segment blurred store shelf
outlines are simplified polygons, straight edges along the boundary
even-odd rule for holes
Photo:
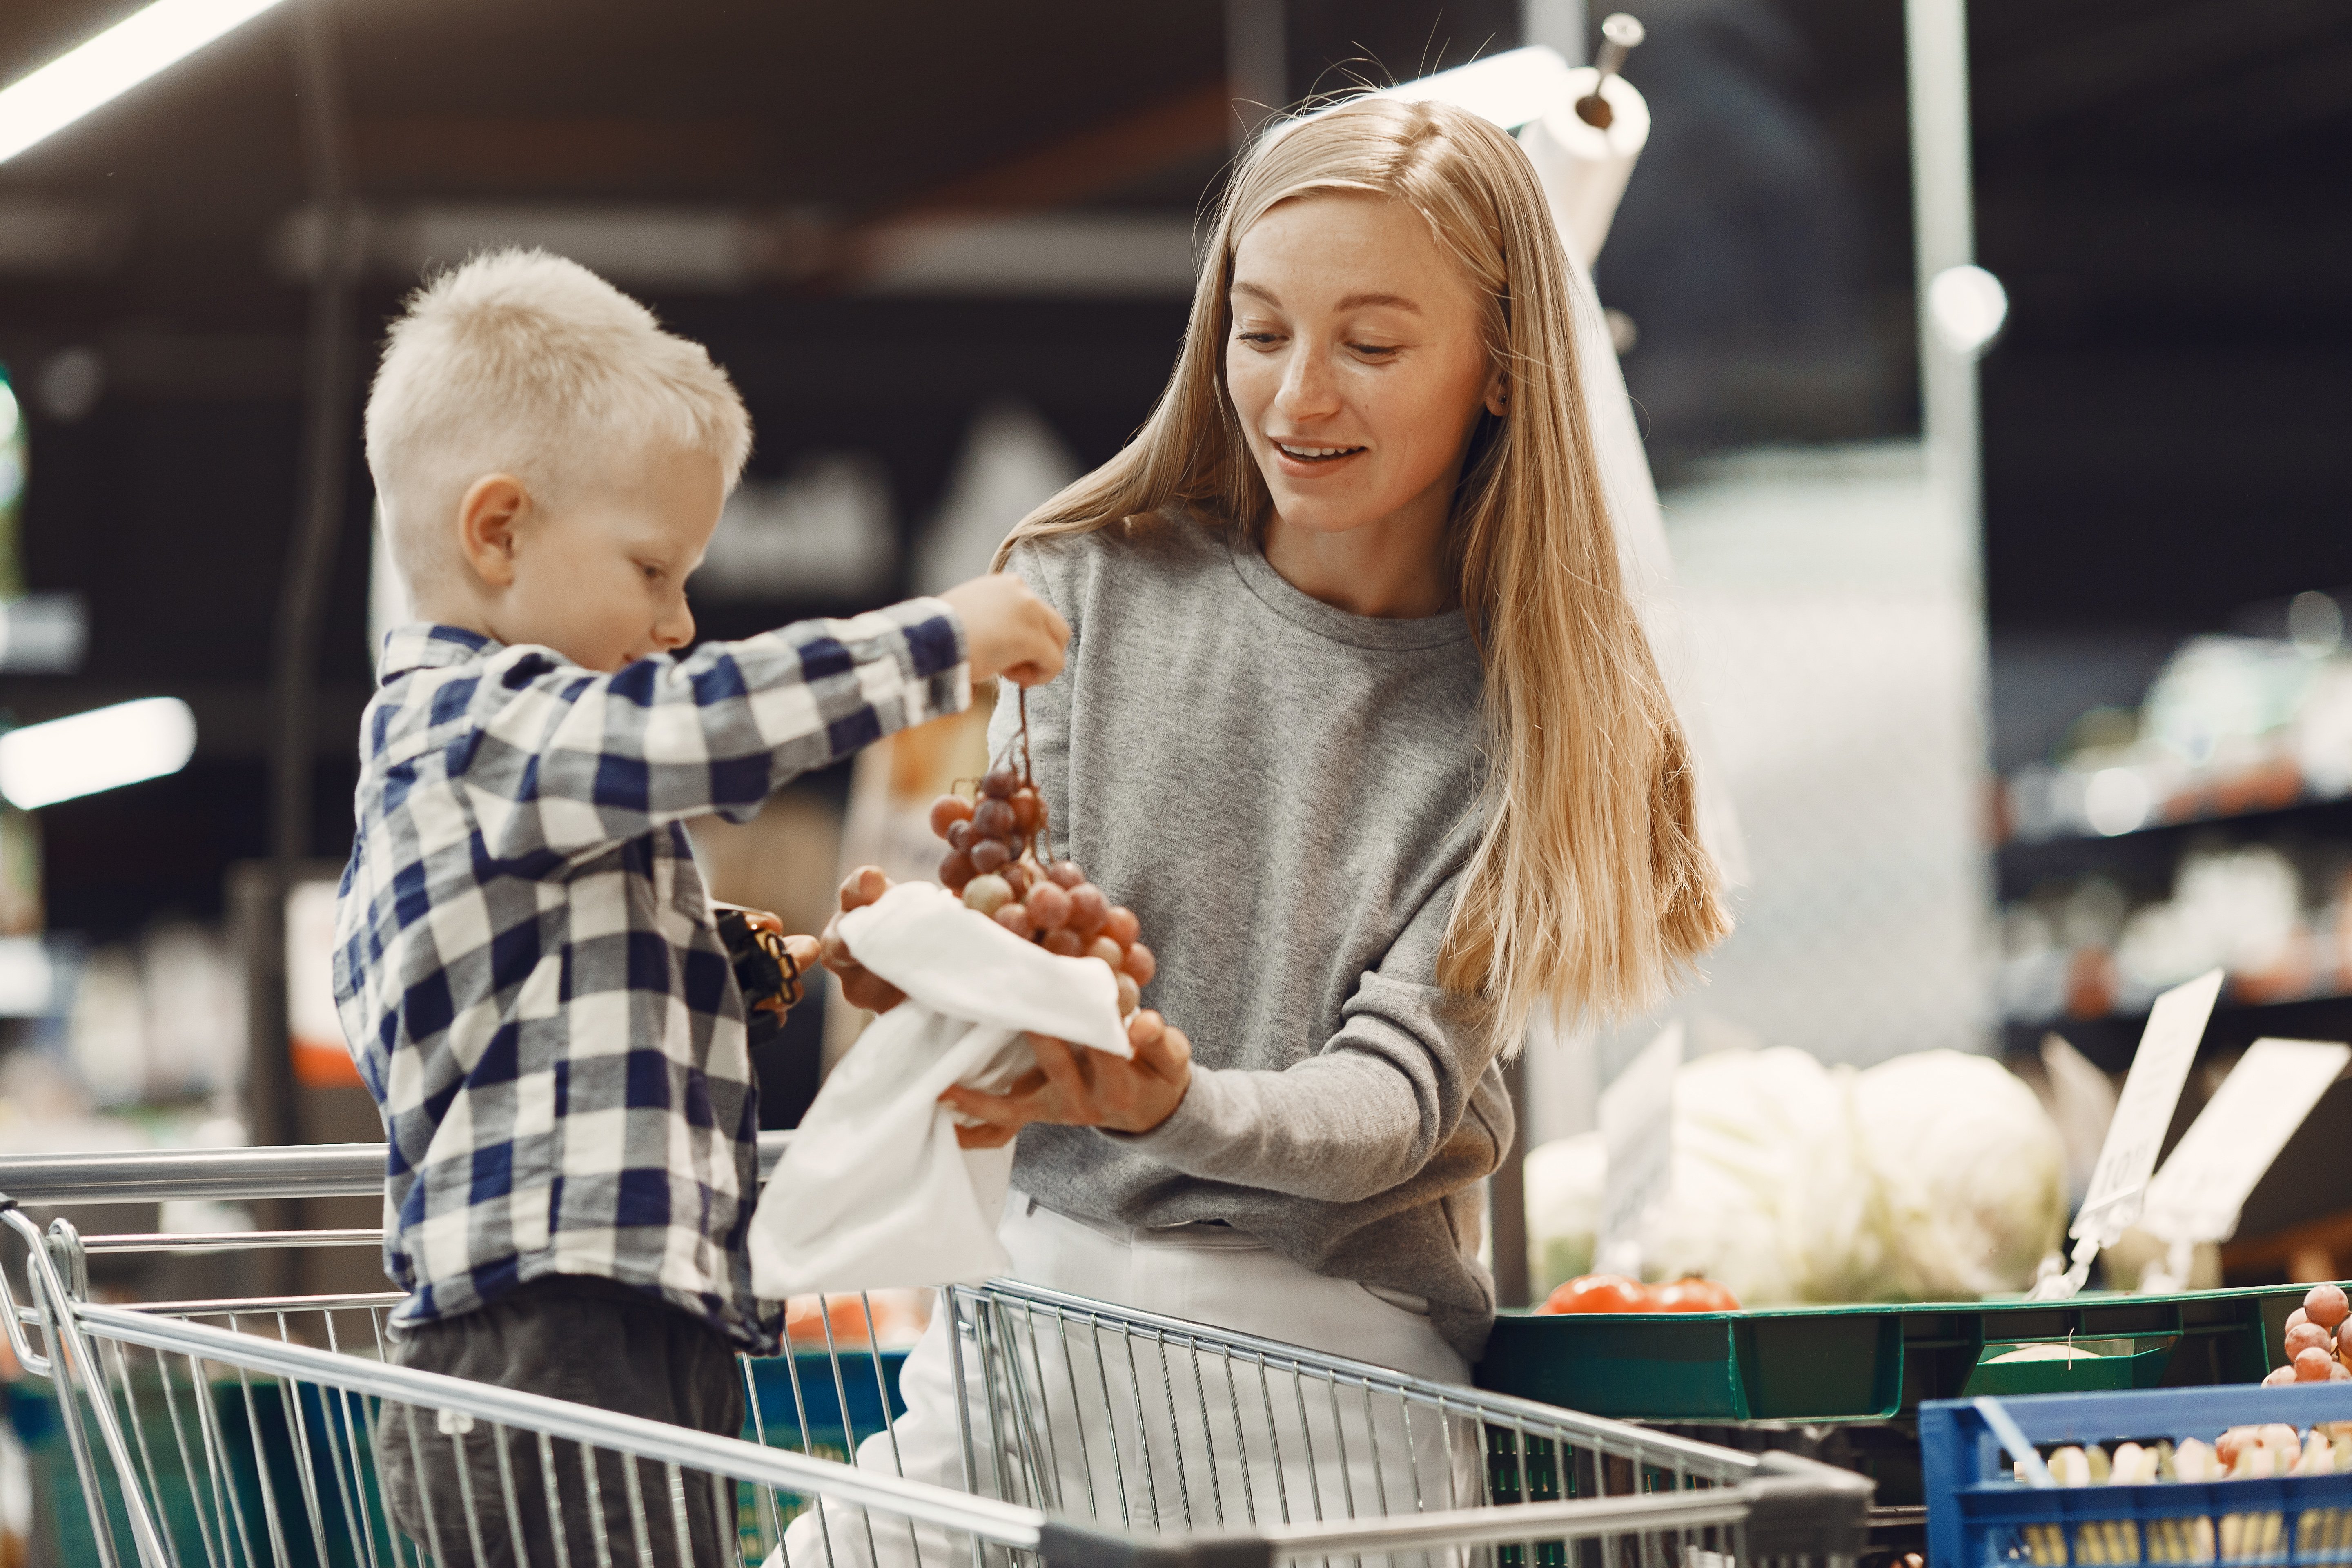
[[[2352,994],[2333,991],[2254,1001],[2231,988],[2215,1010],[2198,1054],[2201,1061],[2233,1056],[2261,1037],[2352,1040]],[[2145,1007],[2094,1016],[2008,1021],[2002,1027],[2004,1053],[2011,1057],[2031,1056],[2047,1033],[2060,1035],[2101,1069],[2120,1073],[2129,1067],[2148,1016]]]

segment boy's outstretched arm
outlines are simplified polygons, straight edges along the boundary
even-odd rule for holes
[[[1059,669],[1067,633],[1059,617],[1014,578],[997,577],[845,620],[807,621],[736,642],[709,644],[682,659],[646,658],[609,675],[593,674],[532,647],[509,649],[467,678],[476,689],[458,695],[459,681],[445,682],[430,698],[434,718],[468,711],[476,722],[448,770],[463,782],[488,849],[503,859],[541,852],[568,856],[637,837],[667,823],[714,813],[743,821],[791,777],[842,759],[889,733],[968,705],[971,682],[997,674],[1046,679]],[[437,723],[403,739],[422,752]]]

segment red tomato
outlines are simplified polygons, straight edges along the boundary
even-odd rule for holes
[[[1739,1310],[1738,1303],[1728,1289],[1717,1282],[1698,1278],[1687,1278],[1652,1288],[1653,1310],[1666,1312],[1717,1312]]]
[[[1654,1310],[1647,1290],[1641,1283],[1620,1275],[1585,1275],[1559,1286],[1538,1310],[1544,1313],[1612,1312],[1643,1312]]]

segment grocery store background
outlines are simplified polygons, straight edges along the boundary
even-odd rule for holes
[[[357,406],[381,325],[423,268],[505,239],[541,243],[601,269],[714,350],[750,400],[759,447],[694,593],[706,637],[865,607],[969,575],[1024,510],[1118,447],[1164,382],[1184,317],[1197,217],[1261,106],[1439,69],[1538,41],[1583,59],[1599,24],[1572,0],[1051,0],[846,6],[725,0],[293,0],[0,166],[0,706],[12,727],[163,697],[194,717],[193,755],[164,776],[50,804],[26,781],[0,816],[0,1151],[380,1137],[340,1054],[314,954],[324,887],[349,847],[355,730],[382,616]],[[2036,1075],[2052,1029],[2104,1069],[2121,1068],[2155,992],[2221,963],[2231,982],[2207,1047],[2209,1077],[2256,1035],[2352,1037],[2352,14],[2334,0],[1979,0],[1967,10],[1967,58],[1906,59],[1906,8],[1885,0],[1639,0],[1648,37],[1624,66],[1654,125],[1596,269],[1665,505],[1680,631],[1722,787],[1738,816],[1741,929],[1675,1007],[1695,1050],[1785,1045],[1853,1064],[1938,1046],[2003,1054]],[[1921,309],[1919,224],[1937,202],[1975,218],[1975,258],[2004,288],[2007,318],[1979,359],[1981,441],[1934,447],[1921,387],[1941,323]],[[800,781],[750,827],[699,835],[719,891],[814,928],[837,874],[854,785],[846,768]],[[1649,1025],[1535,1051],[1525,1087],[1536,1141],[1591,1126],[1595,1091]],[[0,11],[0,86],[139,8],[132,0],[15,0]],[[1972,185],[1915,191],[1919,157],[1911,79],[1958,84],[1966,66]],[[2249,1209],[2244,1235],[2352,1209],[2352,1179],[2290,1151],[2294,1214]],[[807,1008],[769,1067],[781,1086],[812,1072],[825,1022]],[[2304,1135],[2341,1141],[2352,1109],[2331,1098]]]

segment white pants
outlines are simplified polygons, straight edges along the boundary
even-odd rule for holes
[[[1399,1514],[1475,1503],[1478,1497],[1478,1425],[1331,1381],[1018,1310],[1000,1317],[998,1352],[988,1366],[969,1340],[962,1357],[972,1460],[968,1469],[944,1305],[901,1369],[904,1415],[857,1447],[858,1466],[1035,1506],[1079,1521],[1135,1531],[1245,1530],[1250,1523]],[[1102,1225],[1061,1215],[1013,1192],[1000,1230],[1017,1279],[1049,1289],[1380,1365],[1434,1383],[1466,1384],[1469,1369],[1414,1300],[1317,1275],[1236,1230],[1198,1226],[1155,1231]],[[972,1563],[969,1540],[880,1513],[828,1504],[795,1519],[770,1568],[961,1568]]]

